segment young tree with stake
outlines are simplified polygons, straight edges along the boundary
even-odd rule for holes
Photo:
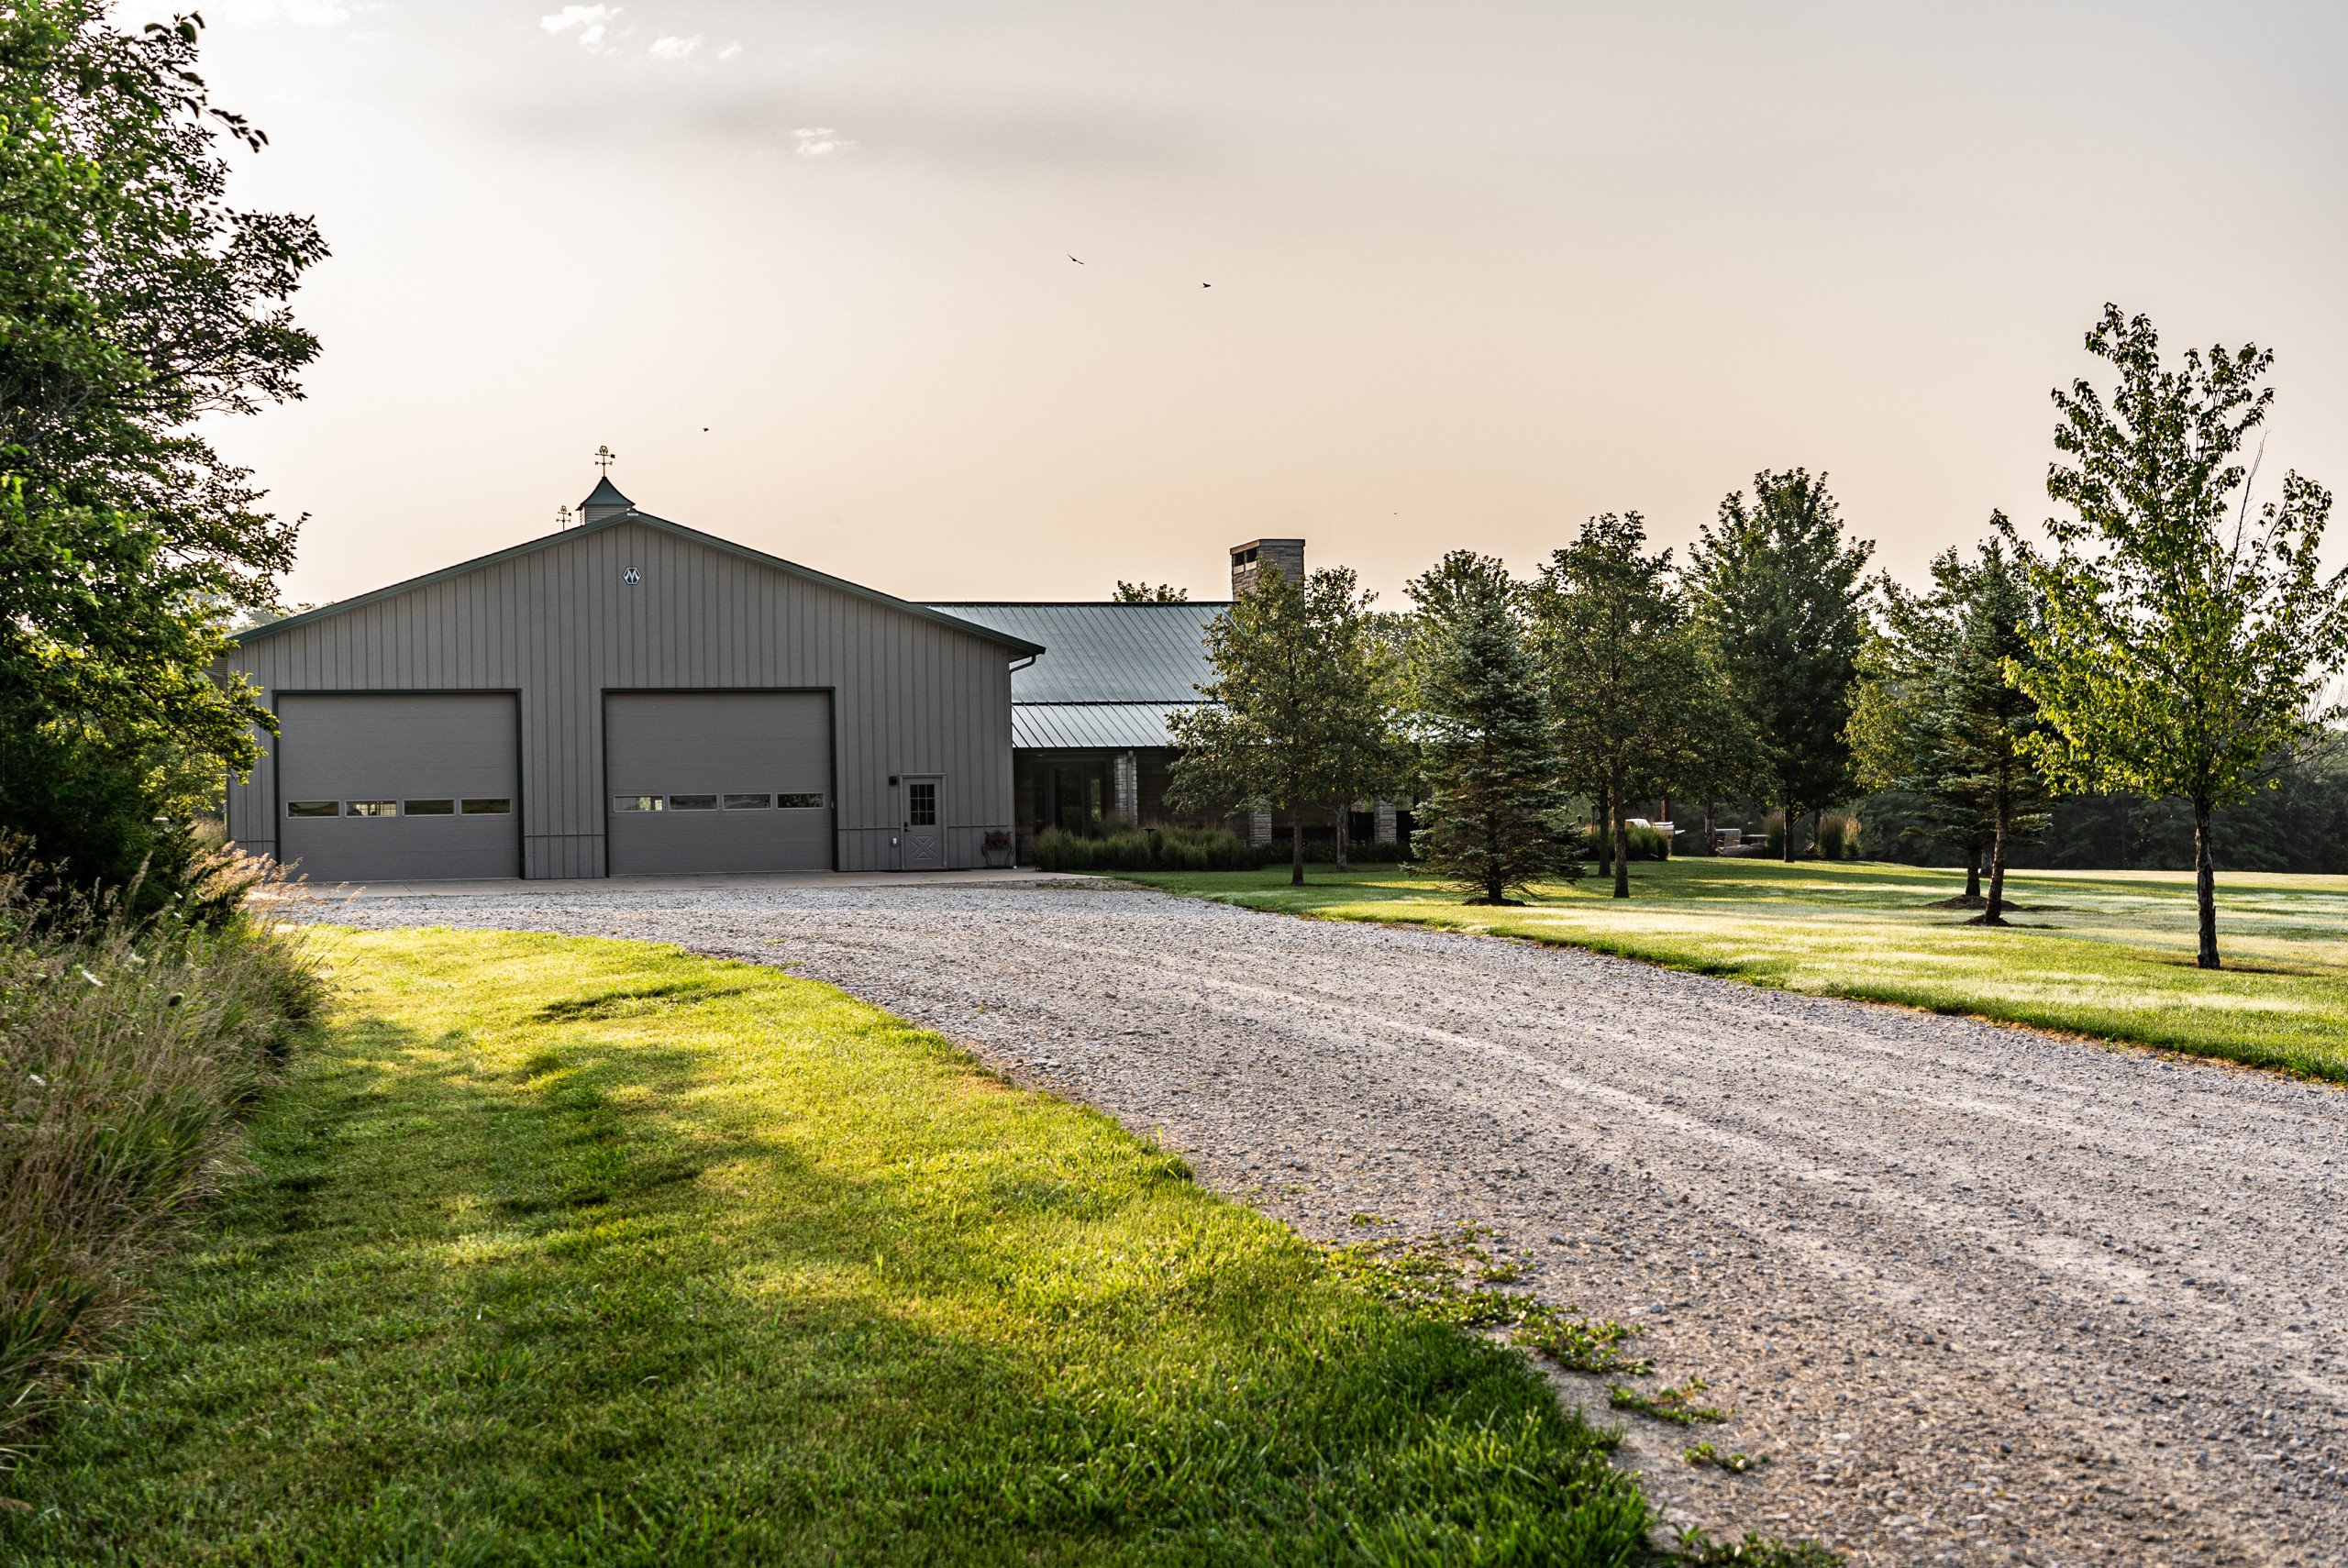
[[[2249,798],[2270,756],[2342,711],[2317,700],[2348,641],[2348,570],[2324,575],[2318,558],[2332,497],[2311,479],[2287,472],[2277,500],[2253,505],[2253,469],[2243,461],[2247,439],[2265,423],[2275,391],[2261,384],[2274,356],[2251,345],[2187,351],[2175,369],[2163,365],[2153,323],[2109,305],[2085,344],[2118,375],[2110,402],[2085,378],[2052,394],[2060,415],[2047,491],[2066,512],[2045,522],[2052,552],[2043,553],[2005,531],[2045,610],[2028,637],[2036,662],[2012,666],[2014,681],[2036,701],[2043,725],[2029,741],[2052,779],[2065,788],[2184,798],[2194,820],[2198,966],[2219,968],[2210,818],[2216,808]]]

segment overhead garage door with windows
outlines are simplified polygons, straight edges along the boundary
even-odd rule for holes
[[[275,745],[280,854],[313,883],[516,877],[520,871],[516,700],[512,693],[377,693],[360,695],[282,695],[275,706],[281,732]]]
[[[829,870],[834,865],[830,697],[823,691],[743,691],[739,692],[610,692],[604,699],[609,872],[614,875]]]

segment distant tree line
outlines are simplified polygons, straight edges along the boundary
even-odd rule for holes
[[[1578,878],[1586,848],[1628,898],[1631,805],[1661,799],[1701,805],[1700,854],[1713,850],[1713,806],[1725,800],[1782,812],[1784,858],[1821,853],[1829,810],[1855,802],[1877,854],[1964,865],[1963,906],[1986,926],[2005,924],[2007,871],[2020,866],[2187,866],[2196,871],[2199,964],[2216,967],[2215,868],[2335,869],[2348,840],[2348,744],[2323,693],[2348,642],[2348,571],[2324,574],[2318,560],[2331,496],[2297,472],[2260,503],[2244,455],[2273,403],[2268,350],[2217,348],[2164,364],[2152,324],[2108,306],[2085,345],[2115,376],[2110,393],[2083,379],[2054,394],[2059,416],[2047,491],[2059,508],[2033,544],[2000,512],[1973,552],[1944,551],[1922,591],[1865,574],[1872,545],[1846,536],[1823,475],[1767,471],[1724,500],[1682,569],[1649,547],[1638,513],[1594,516],[1528,580],[1491,558],[1455,551],[1410,584],[1407,612],[1380,616],[1347,569],[1263,576],[1209,632],[1215,703],[1179,721],[1174,802],[1287,812],[1293,881],[1303,881],[1303,816],[1326,810],[1339,825],[1355,800],[1387,795],[1418,803],[1417,860],[1451,878],[1476,902],[1500,902],[1542,880]]]
[[[1301,581],[1266,572],[1207,633],[1213,702],[1179,719],[1170,801],[1185,808],[1274,810],[1290,817],[1292,880],[1303,881],[1304,816],[1326,812],[1340,831],[1351,802],[1378,796],[1415,801],[1417,860],[1451,878],[1476,901],[1501,902],[1542,879],[1578,878],[1592,851],[1615,896],[1629,898],[1630,820],[1641,801],[1672,797],[1700,805],[1709,852],[1713,802],[1758,797],[1812,824],[1850,790],[1852,768],[1844,731],[1863,629],[1863,574],[1870,546],[1846,539],[1823,478],[1798,470],[1756,475],[1752,495],[1731,493],[1684,569],[1650,546],[1639,513],[1594,516],[1526,580],[1492,558],[1456,550],[1410,583],[1408,611],[1381,616],[1347,569],[1316,570]],[[1802,852],[1798,832],[1785,839],[1787,858]]]

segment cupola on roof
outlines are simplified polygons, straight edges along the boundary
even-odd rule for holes
[[[615,487],[606,474],[600,479],[596,487],[581,504],[581,522],[590,525],[634,510],[634,502]]]

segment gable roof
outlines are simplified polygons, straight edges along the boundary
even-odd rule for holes
[[[239,645],[320,621],[434,583],[482,569],[627,524],[642,525],[992,642],[1015,654],[1032,658],[1044,654],[1045,646],[989,624],[966,620],[870,589],[632,508],[579,527],[552,534],[236,634],[232,639]]]
[[[1205,630],[1227,612],[1226,602],[1167,603],[1060,602],[933,603],[927,608],[960,621],[985,626],[1046,649],[1032,663],[1013,671],[1013,699],[1015,705],[1080,703],[1196,704],[1205,701],[1199,689],[1214,678],[1205,649]]]

